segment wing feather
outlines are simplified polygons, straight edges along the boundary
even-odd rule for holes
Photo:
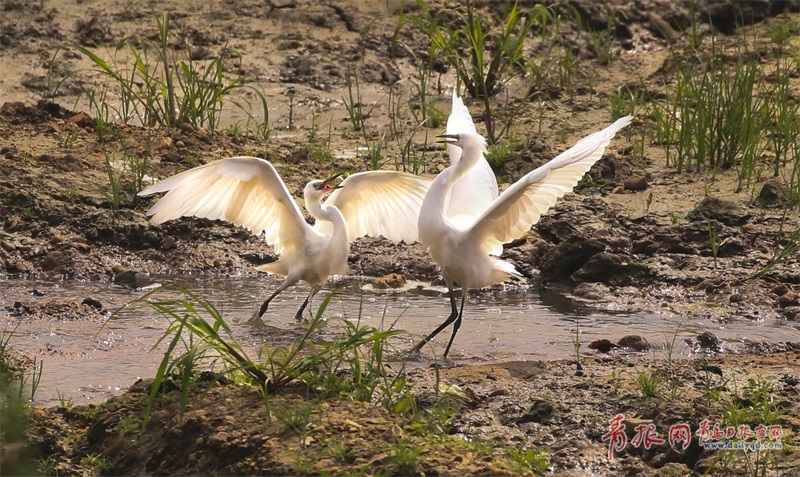
[[[400,171],[370,171],[351,175],[341,183],[342,188],[335,190],[326,201],[325,205],[335,205],[342,213],[348,226],[348,236],[351,241],[363,236],[382,236],[395,243],[402,242],[411,243],[419,239],[417,225],[420,207],[432,180]],[[315,227],[319,232],[331,233],[331,223],[320,222]]]
[[[141,191],[138,195],[144,196],[162,192],[167,193],[147,211],[152,223],[157,224],[184,216],[193,216],[227,221],[237,226],[244,226],[256,234],[263,234],[266,242],[275,248],[276,253],[281,253],[284,249],[300,246],[304,243],[308,227],[298,206],[270,161],[254,157],[241,156],[219,160],[186,171],[161,181]]]
[[[547,163],[527,174],[503,192],[481,216],[468,232],[474,240],[480,241],[485,252],[490,253],[503,244],[523,236],[558,199],[573,189],[588,170],[603,156],[605,149],[617,132],[630,124],[632,116],[621,118],[605,129],[585,137],[574,146]]]

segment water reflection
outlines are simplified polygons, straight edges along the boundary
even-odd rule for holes
[[[614,341],[625,335],[640,334],[657,347],[674,340],[673,357],[689,357],[692,351],[684,340],[709,330],[722,340],[726,349],[735,351],[749,341],[800,341],[800,332],[794,322],[769,320],[761,324],[745,321],[720,324],[704,319],[667,314],[621,313],[599,313],[556,294],[541,294],[538,289],[514,288],[506,290],[484,290],[470,295],[462,326],[451,353],[453,361],[467,363],[524,360],[564,359],[573,357],[577,321],[582,353],[594,354],[587,346],[591,341],[604,338]],[[152,377],[166,344],[151,349],[167,328],[167,322],[149,307],[140,306],[106,323],[44,319],[23,319],[10,340],[12,347],[44,361],[44,376],[36,397],[43,404],[58,404],[58,395],[80,402],[101,400],[132,384],[139,377]],[[272,303],[262,322],[248,323],[248,319],[279,281],[269,277],[156,276],[157,282],[185,287],[212,302],[228,321],[237,340],[254,352],[264,341],[277,345],[286,344],[304,331],[303,323],[295,323],[294,315],[304,299],[308,289],[297,286],[285,291]],[[363,282],[349,281],[332,284],[319,294],[310,307],[314,312],[330,289],[340,287],[328,306],[328,316],[338,316],[378,327],[392,326],[405,331],[394,342],[398,350],[408,350],[419,339],[445,320],[450,309],[444,289],[415,284],[403,291],[373,290]],[[18,301],[25,303],[45,303],[53,300],[79,302],[90,296],[100,301],[106,309],[115,309],[141,296],[144,292],[125,289],[109,283],[64,281],[0,280],[0,305],[4,311]],[[425,352],[441,354],[450,335],[448,330],[426,347]],[[6,313],[2,330],[6,337],[20,320]],[[32,289],[38,290],[43,296],[33,297]]]

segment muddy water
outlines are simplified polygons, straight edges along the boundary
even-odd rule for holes
[[[113,310],[143,295],[144,291],[132,291],[109,283],[61,281],[0,280],[0,305],[2,309],[2,341],[8,339],[13,348],[43,363],[43,375],[34,400],[43,405],[56,405],[62,399],[80,403],[100,401],[127,388],[139,377],[152,377],[166,346],[150,351],[167,328],[167,321],[148,306],[140,305],[107,321],[108,315],[73,319],[54,319],[32,316],[20,319],[8,311],[15,303],[46,303],[50,301],[70,301],[79,303],[88,296],[99,300],[106,309]],[[535,289],[471,292],[466,308],[463,324],[450,355],[455,362],[474,363],[516,360],[547,360],[573,357],[576,321],[579,325],[581,352],[593,354],[587,347],[590,341],[605,338],[615,341],[627,334],[642,334],[654,347],[656,356],[663,355],[664,344],[676,335],[673,357],[691,357],[692,350],[685,340],[709,330],[722,339],[726,352],[737,352],[749,341],[800,341],[800,324],[771,320],[759,323],[741,321],[720,325],[704,319],[662,314],[599,313],[587,310],[558,295],[544,295]],[[230,324],[236,338],[254,355],[262,342],[285,343],[304,329],[292,318],[305,297],[306,289],[300,285],[288,290],[274,300],[263,322],[247,322],[265,295],[279,283],[276,279],[265,277],[181,277],[155,277],[160,282],[183,286],[213,302]],[[416,283],[401,291],[373,290],[362,282],[344,282],[324,289],[312,304],[314,310],[327,292],[336,286],[342,287],[332,299],[326,314],[385,328],[392,325],[406,332],[394,340],[398,359],[421,337],[442,322],[449,312],[449,303],[442,289]],[[429,358],[442,352],[450,332],[448,328],[424,351]],[[414,361],[413,365],[428,365],[424,361]],[[33,296],[33,289],[43,296]]]

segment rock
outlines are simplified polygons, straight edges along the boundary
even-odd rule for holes
[[[185,148],[186,146],[185,142],[181,140],[177,140],[179,141],[175,141],[175,147],[178,148]]]
[[[4,251],[11,252],[16,250],[16,248],[15,244],[9,241],[5,240],[1,241],[0,242],[0,248],[1,246]]]
[[[779,297],[791,291],[790,287],[784,284],[779,284],[772,288],[768,293],[773,294]]]
[[[90,297],[86,297],[81,303],[82,305],[86,305],[96,309],[98,310],[102,310],[103,306],[100,301]]]
[[[787,188],[783,181],[780,177],[773,177],[765,182],[756,200],[759,205],[766,207],[783,207],[789,203],[789,193]]]
[[[609,294],[609,290],[607,286],[598,282],[584,282],[576,285],[573,290],[572,294],[573,296],[587,300],[592,300],[597,301],[606,298]]]
[[[647,266],[636,261],[633,257],[621,254],[602,252],[590,257],[581,268],[571,275],[572,279],[577,282],[601,282],[609,285],[618,286],[627,286],[637,284],[650,275],[650,270]]]
[[[128,270],[127,268],[123,266],[118,264],[114,264],[113,266],[112,264],[111,270],[112,274],[117,275]]]
[[[778,305],[784,308],[791,306],[796,306],[800,305],[800,294],[793,292],[788,292],[778,297],[777,301]]]
[[[54,270],[60,266],[66,258],[64,253],[59,251],[49,253],[42,262],[41,266],[44,271],[50,271]]]
[[[553,413],[554,409],[553,405],[549,402],[537,399],[533,403],[529,410],[520,417],[516,422],[520,424],[530,422],[543,423],[547,421]]]
[[[175,237],[171,235],[168,235],[164,240],[161,245],[161,249],[164,250],[168,250],[174,247],[174,245],[176,241]]]
[[[702,349],[718,352],[722,349],[721,341],[716,335],[709,331],[704,331],[706,332],[701,333],[694,338],[694,342]]]
[[[376,278],[372,281],[373,288],[379,289],[398,288],[403,286],[407,282],[404,276],[398,273],[393,273]]]
[[[28,265],[21,261],[16,261],[9,267],[9,271],[12,273],[28,273],[29,269]]]
[[[631,348],[637,351],[646,351],[650,349],[650,345],[648,341],[643,337],[638,335],[627,335],[622,338],[618,341],[618,345],[622,347]]]
[[[155,151],[160,151],[164,150],[169,149],[172,147],[173,143],[172,139],[169,137],[164,137],[159,140],[158,140],[154,146]]]
[[[153,281],[147,273],[128,270],[126,270],[114,276],[113,283],[126,287],[137,289],[145,287],[153,283]]]
[[[543,282],[563,281],[583,266],[590,258],[599,253],[604,251],[604,246],[596,240],[574,235],[562,242],[543,256],[539,268]]]
[[[738,226],[747,222],[751,215],[740,206],[730,201],[720,199],[712,197],[706,197],[687,215],[687,219],[692,222],[714,220],[728,226]]]
[[[632,175],[623,182],[623,186],[625,190],[632,191],[642,191],[647,189],[649,185],[646,177],[639,175]]]
[[[601,353],[607,353],[613,349],[620,347],[607,339],[599,339],[601,340],[596,340],[589,343],[588,348],[591,349],[596,350]]]

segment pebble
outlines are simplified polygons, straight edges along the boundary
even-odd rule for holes
[[[621,338],[618,342],[619,346],[631,348],[637,351],[645,351],[650,349],[650,345],[648,341],[643,337],[638,335],[628,335]]]
[[[639,175],[634,175],[624,180],[623,185],[624,189],[630,191],[642,191],[648,189],[648,183],[647,179],[643,176]]]
[[[4,241],[0,242],[0,247],[2,247],[5,251],[10,252],[15,251],[17,247],[13,243],[9,241],[3,240]]]
[[[182,148],[186,147],[186,145],[183,141],[179,140],[175,142],[175,147],[178,148]]]
[[[402,286],[406,283],[405,277],[401,274],[395,273],[391,273],[386,275],[382,277],[375,278],[372,282],[373,287],[377,289],[398,288]]]
[[[82,305],[86,305],[94,308],[98,310],[102,310],[104,308],[103,307],[102,303],[98,300],[91,297],[86,297],[81,303]]]
[[[29,268],[25,263],[21,261],[18,261],[14,263],[12,268],[12,272],[17,273],[27,273],[29,272]]]
[[[161,246],[162,250],[168,250],[172,248],[173,248],[176,241],[175,237],[170,235],[166,237]]]
[[[44,271],[51,271],[57,268],[62,262],[65,256],[64,252],[57,251],[49,253],[42,262],[41,266]]]

